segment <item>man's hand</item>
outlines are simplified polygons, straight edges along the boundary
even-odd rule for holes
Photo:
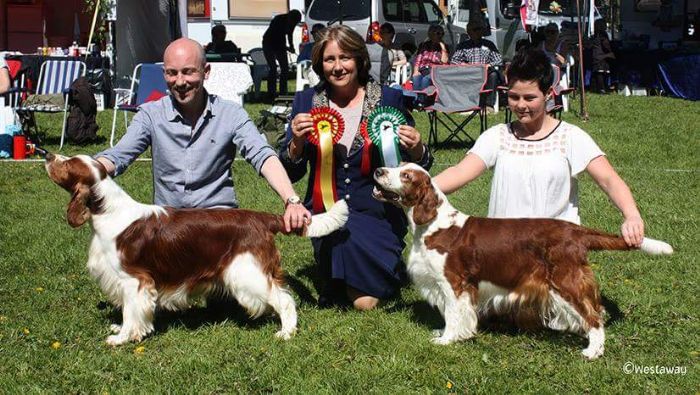
[[[284,219],[285,228],[286,232],[290,232],[294,229],[302,229],[303,227],[311,222],[311,213],[301,204],[288,204],[286,207],[285,212],[283,217]]]

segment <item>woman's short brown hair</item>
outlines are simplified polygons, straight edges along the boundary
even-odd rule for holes
[[[355,60],[358,74],[359,85],[364,86],[368,83],[370,76],[369,72],[371,65],[367,48],[364,39],[356,31],[345,25],[338,25],[326,28],[321,33],[319,39],[315,41],[312,51],[311,57],[313,70],[319,77],[322,83],[326,83],[325,76],[323,72],[323,53],[328,42],[332,41],[336,41],[341,50],[348,52]]]

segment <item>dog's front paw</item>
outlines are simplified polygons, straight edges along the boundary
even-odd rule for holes
[[[126,343],[129,341],[128,337],[120,334],[118,334],[107,337],[106,342],[108,345],[113,347],[121,345]]]
[[[431,339],[432,344],[443,345],[447,345],[454,342],[453,338],[442,336],[438,336],[440,337],[435,337]]]
[[[110,326],[110,331],[114,334],[118,334],[121,330],[121,325],[113,324],[111,325]]]
[[[590,360],[594,360],[602,356],[604,352],[604,348],[600,347],[596,348],[590,348],[590,347],[583,350],[582,354],[586,359]]]
[[[444,329],[436,329],[431,332],[431,333],[434,338],[437,338],[442,336],[444,332]]]
[[[295,334],[296,330],[296,328],[295,328],[291,330],[281,330],[275,333],[275,337],[279,338],[283,340],[289,340]]]

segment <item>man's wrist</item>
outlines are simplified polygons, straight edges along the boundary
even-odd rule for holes
[[[289,206],[290,205],[294,205],[301,204],[301,200],[299,196],[295,195],[290,195],[285,201],[285,208]]]

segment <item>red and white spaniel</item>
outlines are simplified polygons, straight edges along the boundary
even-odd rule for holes
[[[113,335],[106,338],[109,345],[119,345],[129,341],[139,341],[152,331],[156,305],[170,311],[188,308],[192,299],[214,293],[231,294],[254,319],[271,309],[280,316],[281,328],[275,335],[287,340],[296,332],[297,316],[294,301],[285,286],[279,253],[274,242],[274,234],[285,232],[282,218],[278,215],[239,209],[180,209],[142,204],[135,201],[110,178],[101,164],[87,156],[66,157],[47,154],[45,166],[51,179],[73,195],[67,210],[67,220],[72,227],[79,227],[90,218],[94,234],[89,251],[88,270],[114,305],[122,308],[123,325],[112,325]],[[311,223],[303,229],[303,237],[317,237],[327,235],[343,226],[347,219],[348,209],[345,201],[339,201],[326,213],[314,216]]]
[[[443,193],[436,188],[427,172],[415,164],[407,164],[397,168],[378,168],[374,176],[378,186],[374,191],[375,198],[404,207],[413,235],[413,245],[408,258],[408,271],[414,283],[430,304],[437,307],[445,320],[444,330],[433,341],[441,345],[471,338],[476,334],[478,319],[493,315],[509,317],[521,328],[549,328],[587,336],[589,343],[583,354],[588,360],[603,356],[605,339],[599,291],[594,275],[587,263],[587,251],[592,250],[626,250],[630,249],[621,237],[554,219],[497,219],[468,216],[452,207]],[[649,254],[671,254],[674,250],[667,243],[645,238],[640,249]]]

